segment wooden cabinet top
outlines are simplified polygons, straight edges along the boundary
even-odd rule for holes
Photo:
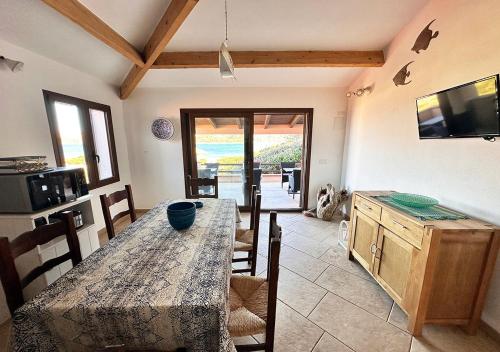
[[[376,196],[388,196],[395,191],[355,191],[352,197],[359,196],[379,206],[383,209],[387,209],[399,215],[404,217],[418,225],[424,227],[431,227],[448,230],[462,230],[489,231],[487,232],[495,231],[497,235],[500,235],[500,227],[482,220],[466,215],[469,219],[449,220],[421,220],[392,206],[377,199]],[[441,205],[440,206],[446,209],[449,209]],[[451,210],[455,211],[457,210],[450,209]]]

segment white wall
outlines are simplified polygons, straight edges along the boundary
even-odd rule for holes
[[[345,128],[345,90],[329,88],[167,88],[165,89],[138,89],[124,104],[124,109],[131,162],[131,168],[134,187],[134,199],[138,207],[148,208],[163,199],[184,197],[183,167],[180,125],[180,108],[314,108],[309,204],[313,205],[317,187],[329,182],[336,186],[340,185],[340,176]],[[176,131],[172,141],[157,141],[150,133],[150,124],[159,115],[169,118],[173,121]]]
[[[346,143],[346,158],[343,183],[352,190],[366,190],[387,189],[424,194],[435,197],[444,204],[500,225],[500,141],[492,144],[479,139],[419,140],[416,116],[415,99],[420,96],[468,82],[500,72],[500,21],[500,0],[436,0],[430,2],[400,33],[386,50],[386,64],[380,69],[366,69],[350,88],[374,85],[374,92],[368,96],[350,99],[348,111],[348,137]],[[499,261],[483,316],[484,320],[500,332],[500,265]],[[438,19],[431,28],[439,30],[439,36],[431,42],[429,49],[418,54],[410,51],[419,32],[434,18]],[[396,87],[391,80],[402,66],[412,60],[416,61],[410,67],[412,84]]]
[[[92,206],[98,230],[104,227],[104,223],[98,195],[104,193],[109,193],[124,187],[125,183],[130,183],[130,171],[123,119],[123,106],[114,88],[93,77],[29,51],[0,40],[0,55],[25,62],[23,72],[13,73],[4,65],[0,64],[0,156],[41,155],[46,155],[49,165],[55,166],[55,160],[42,91],[44,89],[110,105],[112,114],[117,153],[119,164],[120,182],[92,191],[93,197]],[[0,323],[8,316],[3,297],[0,297]],[[0,290],[0,296],[3,296],[3,290]]]
[[[16,73],[11,72],[4,64],[0,65],[0,156],[39,155],[46,155],[49,166],[55,166],[55,160],[46,111],[42,93],[42,89],[48,90],[109,105],[111,109],[120,176],[120,182],[92,191],[94,216],[99,229],[104,226],[98,195],[111,192],[124,187],[123,185],[130,182],[130,172],[129,163],[123,118],[123,105],[116,92],[116,88],[104,83],[98,79],[69,67],[4,41],[0,40],[0,55],[25,62],[24,70]]]

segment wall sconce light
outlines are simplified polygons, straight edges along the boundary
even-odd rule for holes
[[[345,96],[349,98],[355,96],[357,97],[360,97],[368,93],[371,93],[372,89],[371,87],[364,87],[366,88],[362,88],[355,90],[357,91],[348,91]]]
[[[10,59],[7,58],[3,56],[0,56],[0,62],[2,62],[13,72],[17,72],[22,71],[24,64],[23,62]]]

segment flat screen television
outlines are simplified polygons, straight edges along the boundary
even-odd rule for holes
[[[500,135],[499,92],[498,94],[499,77],[496,75],[422,97],[416,100],[420,139],[456,138],[479,137],[490,139]]]

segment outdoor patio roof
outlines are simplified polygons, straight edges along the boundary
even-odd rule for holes
[[[303,134],[304,115],[302,114],[254,114],[254,134]],[[205,118],[196,118],[196,134],[238,134],[243,132],[243,118],[235,117],[236,118],[226,117],[221,118],[213,117],[209,117]]]

